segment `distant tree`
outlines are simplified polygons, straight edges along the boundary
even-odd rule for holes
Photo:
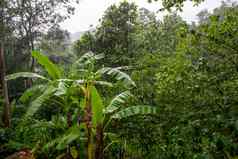
[[[170,11],[172,8],[176,8],[178,10],[182,10],[182,8],[184,4],[185,1],[186,3],[186,0],[148,0],[148,2],[159,1],[161,1],[163,6],[164,7],[160,10],[164,10],[165,9]],[[196,5],[197,5],[204,1],[205,0],[189,0],[192,2]]]
[[[132,71],[132,76],[134,80],[138,83],[136,93],[140,102],[148,104],[156,104],[156,93],[153,91],[149,91],[156,86],[156,74],[163,60],[171,56],[174,56],[179,41],[178,33],[182,27],[186,27],[186,23],[182,19],[181,17],[174,13],[166,16],[163,19],[163,21],[158,21],[153,18],[145,18],[141,19],[141,32],[137,36],[137,42],[139,46],[136,51],[140,53],[140,55],[137,59],[136,65],[136,69]],[[149,17],[153,13],[147,12],[147,15],[143,12],[143,17]]]
[[[59,25],[57,25],[52,27],[51,27],[46,34],[44,34],[40,41],[40,43],[38,47],[45,53],[49,55],[56,55],[60,56],[64,55],[66,51],[69,46],[70,42],[70,33],[66,30],[62,30]]]
[[[190,28],[182,28],[180,34],[181,38],[177,47],[175,55],[163,60],[156,76],[157,80],[157,102],[161,104],[161,116],[160,121],[162,121],[164,143],[161,145],[166,145],[166,149],[159,154],[165,158],[191,158],[199,156],[203,158],[233,158],[237,156],[237,148],[236,135],[237,131],[236,127],[237,115],[237,109],[236,105],[237,101],[237,68],[238,64],[237,57],[238,50],[236,46],[237,36],[238,6],[222,6],[214,10],[214,13],[207,17],[207,22],[202,21],[196,27]],[[169,151],[172,153],[167,153]]]
[[[9,6],[11,7],[14,12],[13,22],[14,22],[16,27],[15,30],[17,36],[21,37],[21,39],[25,41],[25,44],[28,51],[28,56],[31,57],[31,50],[34,50],[35,46],[35,43],[38,37],[42,35],[42,33],[50,28],[55,25],[63,21],[67,18],[74,13],[74,8],[72,2],[73,1],[63,0],[10,0],[9,2]],[[34,60],[32,57],[32,61],[30,65],[31,69],[34,69]]]
[[[133,38],[137,32],[138,20],[137,22],[138,17],[138,13],[137,6],[133,3],[129,3],[125,1],[118,5],[113,5],[107,9],[101,21],[101,23],[96,32],[96,42],[97,52],[104,53],[105,55],[104,63],[110,65],[116,66],[125,65],[131,64],[135,56]]]
[[[96,51],[96,38],[94,32],[93,33],[89,32],[85,32],[87,33],[83,34],[81,38],[75,42],[74,47],[74,52],[78,55],[76,56],[80,56],[87,52],[91,51],[94,52]]]

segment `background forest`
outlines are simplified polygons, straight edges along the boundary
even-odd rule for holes
[[[164,9],[171,12],[161,20],[156,19],[156,14],[144,8],[140,8],[134,3],[123,1],[110,7],[106,10],[97,27],[84,33],[79,40],[72,42],[68,31],[61,29],[59,24],[74,14],[74,6],[67,0],[0,0],[0,35],[1,40],[0,73],[0,114],[2,118],[0,125],[0,159],[62,159],[189,159],[238,159],[238,153],[238,21],[238,3],[230,1],[224,2],[211,13],[205,10],[198,14],[199,22],[190,24],[183,20],[177,13],[181,9],[185,0],[162,0]],[[203,0],[193,0],[194,5],[200,4]]]

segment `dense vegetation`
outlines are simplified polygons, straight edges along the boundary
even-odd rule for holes
[[[73,14],[74,9],[67,0],[11,1],[1,1],[0,6],[1,21],[0,26],[1,42],[0,71],[1,83],[0,113],[2,118],[0,132],[0,158],[15,159],[21,158],[30,159],[64,159],[104,159],[195,159],[238,159],[238,51],[237,47],[238,39],[238,5],[227,1],[210,13],[205,10],[198,14],[199,22],[190,24],[185,21],[175,12],[171,12],[161,20],[156,19],[156,14],[144,8],[139,8],[136,4],[123,1],[119,4],[110,6],[105,12],[98,26],[82,35],[79,40],[72,44],[69,39],[69,33],[59,27],[59,23]],[[162,0],[165,10],[181,10],[184,0]],[[56,12],[60,8],[66,10],[64,14]],[[202,3],[202,0],[192,0],[196,4]]]

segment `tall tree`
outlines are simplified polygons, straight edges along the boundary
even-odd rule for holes
[[[44,31],[48,30],[51,27],[61,22],[67,18],[72,14],[74,13],[74,9],[72,1],[66,0],[10,0],[9,3],[10,7],[14,10],[15,15],[13,20],[15,24],[16,28],[16,32],[18,36],[24,39],[26,47],[28,52],[28,56],[31,57],[31,50],[35,50],[35,43],[38,37],[40,37]],[[35,69],[34,68],[34,59],[32,58],[30,65],[31,70]]]
[[[70,33],[66,30],[62,30],[59,25],[55,25],[48,30],[46,34],[44,34],[40,41],[40,43],[38,47],[42,50],[42,52],[46,53],[48,55],[56,55],[61,56],[65,54],[70,44],[70,39],[69,35]]]
[[[2,119],[5,127],[9,127],[10,125],[10,105],[8,95],[8,88],[7,83],[5,79],[6,71],[5,59],[4,52],[4,42],[6,39],[7,27],[5,24],[6,22],[5,11],[7,3],[4,0],[0,2],[0,18],[1,16],[0,23],[0,83],[0,91],[4,98],[4,106],[3,117]]]
[[[79,56],[80,56],[87,52],[92,51],[92,52],[96,52],[96,37],[94,33],[95,32],[91,32],[89,31],[84,34],[83,34],[81,38],[75,42],[74,47],[74,51],[78,57]]]
[[[109,65],[116,66],[124,65],[125,66],[132,63],[134,57],[136,53],[134,50],[133,35],[137,33],[137,28],[138,24],[137,23],[138,13],[137,6],[133,3],[129,3],[125,1],[118,5],[113,5],[107,9],[101,21],[101,25],[97,29],[96,34],[96,38],[97,52],[105,54],[105,59],[104,63]]]
[[[163,130],[163,137],[165,140],[163,144],[168,148],[160,153],[165,158],[191,158],[199,156],[201,158],[233,158],[237,156],[237,148],[236,135],[237,131],[236,127],[237,115],[236,99],[237,91],[237,68],[238,64],[237,57],[237,47],[235,47],[237,39],[237,14],[238,8],[234,5],[224,5],[215,10],[214,13],[208,16],[205,21],[201,18],[201,23],[195,27],[183,28],[180,33],[181,38],[176,50],[176,55],[168,58],[162,63],[157,74],[157,99],[160,104],[162,126]],[[167,153],[169,149],[170,153]]]

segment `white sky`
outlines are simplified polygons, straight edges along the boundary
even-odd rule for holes
[[[88,30],[92,24],[94,28],[98,23],[98,21],[102,16],[105,10],[112,4],[121,2],[123,0],[80,0],[80,2],[76,7],[75,15],[74,15],[63,23],[61,25],[63,29],[67,29],[71,33]],[[197,19],[196,15],[201,11],[205,9],[207,9],[210,11],[219,6],[223,0],[206,0],[198,6],[192,6],[194,5],[190,2],[186,2],[184,6],[183,11],[182,13],[178,13],[183,17],[183,19],[189,22],[194,21],[198,20]],[[159,2],[148,3],[147,0],[128,0],[131,2],[135,2],[139,7],[143,7],[155,12],[160,8],[161,8],[161,3]],[[161,13],[161,12],[157,14],[159,18],[163,17],[163,15],[167,13]]]

